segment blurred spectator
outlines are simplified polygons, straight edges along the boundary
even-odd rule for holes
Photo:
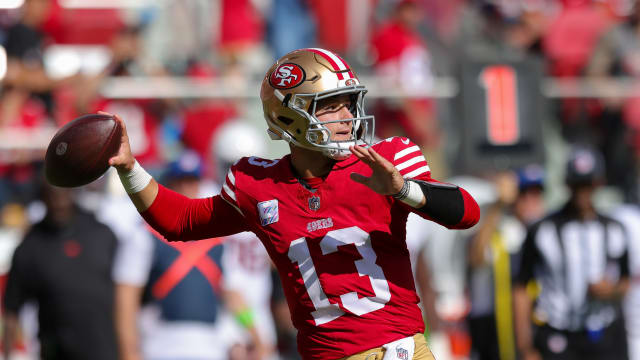
[[[563,6],[559,14],[551,20],[543,39],[543,48],[549,63],[549,75],[563,77],[573,77],[583,75],[584,68],[595,46],[598,39],[606,28],[611,25],[612,20],[593,0],[562,0]]]
[[[7,72],[2,83],[3,87],[2,96],[0,100],[0,127],[22,122],[22,118],[31,113],[30,123],[41,122],[45,120],[52,107],[50,92],[55,82],[46,75],[42,62],[42,54],[46,35],[39,29],[47,18],[51,4],[51,0],[28,0],[22,5],[20,20],[7,29],[4,45],[7,55]],[[38,96],[32,96],[33,92]]]
[[[22,204],[26,204],[36,199],[39,187],[37,174],[42,167],[40,162],[35,162],[31,161],[32,156],[29,151],[16,149],[11,154],[11,161],[4,163],[0,160],[0,207],[8,203],[15,202]]]
[[[245,326],[252,339],[244,341],[249,345],[249,353],[261,360],[269,351],[264,345],[255,327],[256,319],[241,295],[236,291],[225,289],[221,264],[221,259],[223,252],[222,239],[218,238],[189,243],[167,243],[158,234],[140,233],[141,219],[131,204],[114,203],[115,207],[105,210],[113,223],[121,222],[122,246],[119,251],[115,269],[116,286],[116,322],[119,336],[121,359],[127,360],[142,359],[152,360],[157,359],[227,359],[233,348],[235,354],[242,351],[235,349],[229,341],[228,329],[224,321],[226,305],[240,324]],[[167,186],[182,194],[192,197],[201,197],[207,195],[200,181],[202,162],[194,152],[186,152],[175,161],[169,164],[165,179]],[[125,213],[135,219],[137,234],[126,230],[129,225],[122,220]],[[135,320],[139,318],[139,332]]]
[[[42,359],[67,359],[71,360],[100,359],[117,360],[117,347],[113,321],[113,306],[114,290],[111,272],[117,241],[110,229],[96,220],[94,216],[79,209],[74,203],[71,190],[45,185],[43,179],[42,198],[47,210],[45,218],[30,229],[14,253],[4,297],[4,326],[3,339],[5,359],[9,359],[9,353],[18,330],[18,313],[25,303],[31,300],[37,302],[38,310],[40,353]]]
[[[509,2],[500,2],[489,0],[479,0],[471,3],[461,14],[460,27],[456,41],[457,52],[474,61],[486,61],[499,62],[521,60],[528,55],[539,53],[539,42],[546,24],[545,14],[534,7],[521,7],[517,5],[513,8],[508,7]],[[462,58],[455,61],[466,60]]]
[[[152,169],[158,169],[164,160],[160,139],[161,123],[164,117],[164,110],[167,103],[162,99],[146,99],[142,98],[130,99],[111,99],[102,97],[99,92],[99,88],[107,77],[111,76],[124,77],[143,76],[150,75],[144,67],[140,57],[141,28],[137,26],[128,26],[121,29],[112,40],[110,47],[112,52],[112,63],[98,76],[92,78],[91,83],[86,86],[83,92],[78,94],[77,104],[79,115],[84,113],[102,111],[126,114],[127,118],[127,128],[129,136],[135,145],[131,150],[139,158],[140,164],[144,163]]]
[[[316,44],[316,23],[310,8],[309,0],[273,0],[271,7],[271,12],[268,18],[267,38],[276,59],[295,49],[310,47]]]
[[[264,19],[256,5],[260,1],[250,0],[220,0],[219,7],[220,21],[218,31],[214,36],[214,47],[217,51],[224,68],[237,67],[240,74],[252,73],[261,74],[261,69],[268,66],[271,61],[263,52],[264,28]]]
[[[184,108],[180,115],[181,119],[180,139],[186,147],[197,152],[200,157],[204,159],[204,175],[209,178],[217,177],[210,165],[215,162],[216,154],[210,152],[210,146],[220,128],[225,124],[229,123],[237,116],[239,112],[235,102],[231,100],[219,99],[194,99],[196,100],[184,102]],[[218,80],[220,79],[213,68],[204,62],[193,62],[189,67],[187,74],[194,82],[203,83]]]
[[[543,37],[542,47],[548,63],[547,73],[551,76],[562,78],[580,77],[584,74],[586,66],[599,38],[613,21],[607,11],[595,1],[589,0],[563,0],[561,11],[551,19]],[[558,101],[556,115],[562,126],[562,134],[568,142],[594,142],[592,136],[597,134],[599,130],[592,129],[592,124],[589,124],[589,103],[582,99],[565,96]]]
[[[451,43],[456,35],[456,32],[459,28],[460,22],[463,18],[462,13],[469,4],[470,2],[466,0],[420,0],[420,4],[427,19],[428,23],[432,24],[432,25],[439,35],[440,38],[446,43]]]
[[[379,76],[385,84],[399,88],[402,92],[408,95],[418,90],[430,90],[433,85],[433,76],[430,55],[426,44],[417,31],[417,27],[423,16],[414,0],[402,0],[397,3],[391,16],[385,24],[374,33],[372,40],[372,50],[375,61],[374,70],[375,75]],[[440,134],[439,126],[435,114],[435,104],[431,99],[416,97],[380,99],[373,108],[377,119],[376,135],[380,138],[387,138],[393,136],[407,136],[420,146],[430,155],[429,162],[434,172],[440,176],[446,176],[442,171],[438,171],[443,164],[436,152],[439,146]]]
[[[631,275],[631,282],[630,287],[624,302],[626,326],[630,360],[640,360],[640,240],[640,206],[637,202],[625,204],[617,208],[613,211],[612,216],[624,224],[630,239],[629,244],[629,264]]]
[[[640,98],[636,97],[625,98],[611,97],[598,100],[598,108],[591,112],[594,121],[590,122],[589,134],[599,145],[603,150],[607,165],[607,178],[611,184],[619,187],[624,193],[627,201],[637,201],[638,162],[640,158]],[[640,76],[640,6],[636,1],[633,6],[633,12],[626,21],[612,27],[601,36],[589,60],[586,70],[586,75],[596,81],[600,81],[607,77],[627,77],[632,78]],[[637,93],[637,86],[632,94]],[[603,83],[600,88],[605,88]]]
[[[529,165],[516,173],[508,172],[500,173],[495,180],[497,200],[483,212],[482,220],[469,244],[469,292],[471,307],[468,317],[472,346],[472,360],[482,360],[515,359],[515,345],[513,337],[511,293],[511,275],[518,270],[513,266],[517,264],[516,257],[524,240],[527,226],[543,215],[544,207],[542,192],[543,188],[543,169],[537,165]]]
[[[514,313],[517,344],[523,359],[627,359],[627,344],[621,302],[629,286],[629,271],[627,249],[628,240],[622,224],[596,211],[591,196],[604,179],[604,163],[601,155],[587,146],[577,146],[572,150],[567,162],[565,180],[571,191],[570,198],[563,208],[548,215],[544,219],[530,227],[523,245],[520,268],[514,284]],[[534,306],[527,287],[533,279],[541,285],[539,295]]]
[[[41,26],[48,17],[51,6],[51,0],[26,0],[21,9],[19,20],[7,29],[4,44],[7,57],[7,71],[2,83],[3,89],[0,101],[0,127],[16,123],[21,124],[24,120],[32,126],[47,121],[47,114],[51,113],[52,105],[50,92],[56,82],[47,76],[43,66],[43,49],[46,39],[45,35],[41,30]]]
[[[53,41],[57,44],[91,45],[102,44],[108,44],[117,33],[124,26],[124,22],[122,18],[121,9],[115,7],[111,8],[105,7],[92,8],[88,6],[87,8],[69,6],[65,1],[55,0],[50,0],[51,6],[50,12],[48,17],[41,29],[51,36]]]
[[[367,41],[370,37],[371,24],[373,21],[376,6],[382,2],[378,0],[307,0],[312,10],[315,23],[322,25],[316,27],[316,34],[317,46],[337,52],[346,56],[361,55],[366,49]]]
[[[214,52],[213,45],[213,29],[218,19],[214,14],[216,3],[208,0],[195,0],[185,1],[161,0],[154,2],[154,6],[142,14],[145,24],[142,34],[142,40],[144,59],[151,67],[159,66],[166,69],[175,74],[182,74],[186,72],[192,59],[211,60],[211,56]]]
[[[44,62],[44,49],[55,41],[64,41],[69,40],[63,35],[70,24],[76,24],[80,23],[77,18],[72,22],[68,20],[68,14],[53,0],[26,0],[20,9],[18,21],[7,29],[4,44],[7,54],[7,69],[6,76],[2,79],[3,91],[0,100],[0,126],[15,125],[25,127],[41,126],[59,112],[57,101],[61,90],[73,89],[82,91],[86,81],[80,74],[68,74],[64,76],[56,76],[45,70]],[[106,11],[101,13],[100,22],[103,28],[107,28],[107,23],[116,22],[110,27],[119,26],[117,19],[107,20]],[[85,29],[84,33],[95,35],[100,32],[94,27],[91,32]],[[83,33],[81,25],[74,28],[78,33]],[[95,26],[96,15],[94,10],[93,17]],[[84,22],[89,17],[80,17]]]

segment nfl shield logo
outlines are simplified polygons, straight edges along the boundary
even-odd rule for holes
[[[309,197],[308,202],[309,208],[314,211],[317,211],[320,207],[320,199],[318,196],[314,196],[310,198]]]
[[[409,356],[408,350],[401,347],[397,347],[396,350],[396,354],[398,359],[404,360],[408,360]]]
[[[279,219],[278,200],[274,199],[272,200],[264,201],[257,204],[258,211],[261,221],[261,225],[264,226],[277,222]]]

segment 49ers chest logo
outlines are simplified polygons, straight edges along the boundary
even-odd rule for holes
[[[303,69],[299,65],[291,63],[283,63],[274,70],[270,76],[269,81],[272,86],[279,89],[288,89],[293,88],[301,84],[305,79],[306,75]]]

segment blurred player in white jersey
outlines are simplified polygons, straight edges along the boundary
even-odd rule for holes
[[[246,317],[241,321],[251,321],[257,330],[265,346],[274,350],[276,346],[276,336],[270,301],[272,291],[271,262],[264,247],[258,238],[252,232],[243,232],[225,238],[222,264],[224,271],[224,285],[226,289],[241,297],[240,301],[247,305],[246,309],[240,311],[240,317]],[[255,127],[240,119],[226,123],[220,128],[212,140],[211,147],[212,157],[215,161],[216,174],[219,178],[219,183],[224,183],[228,169],[239,159],[245,156],[266,156],[266,145],[264,137]],[[225,335],[229,342],[244,345],[250,337],[237,320],[227,318],[225,322]]]

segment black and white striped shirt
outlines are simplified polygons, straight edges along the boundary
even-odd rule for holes
[[[607,302],[591,298],[588,293],[588,286],[603,279],[616,282],[630,274],[627,258],[627,236],[620,222],[599,214],[595,219],[585,221],[578,219],[567,205],[561,210],[548,216],[531,227],[528,232],[522,251],[522,261],[520,271],[516,278],[516,282],[523,285],[535,278],[541,287],[534,312],[538,319],[557,329],[573,331],[603,329],[621,315],[619,302]]]

